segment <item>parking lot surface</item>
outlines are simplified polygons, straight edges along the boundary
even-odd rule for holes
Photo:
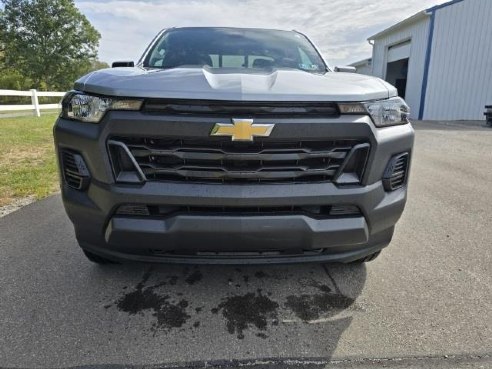
[[[399,223],[392,243],[377,260],[366,265],[215,266],[180,266],[133,264],[98,266],[88,262],[79,249],[58,195],[31,205],[0,219],[0,367],[55,367],[127,365],[165,365],[169,367],[215,365],[221,367],[234,367],[240,364],[266,368],[308,367],[373,368],[382,366],[400,368],[492,368],[492,129],[416,122],[416,141],[407,207]]]

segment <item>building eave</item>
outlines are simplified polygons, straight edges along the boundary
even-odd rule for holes
[[[368,40],[374,40],[382,37],[389,33],[390,33],[407,26],[417,22],[428,18],[429,14],[427,10],[424,10],[417,13],[410,17],[405,19],[378,33],[374,35],[369,37]]]
[[[429,13],[430,13],[437,10],[453,5],[461,2],[465,0],[452,0],[447,2],[446,2],[427,9],[426,11]]]
[[[403,20],[395,24],[368,38],[368,41],[374,40],[380,38],[385,35],[407,26],[424,19],[428,18],[434,12],[440,9],[445,8],[464,1],[465,0],[453,0],[446,2],[432,7],[419,12],[410,17]]]
[[[367,58],[365,59],[351,63],[351,64],[348,65],[351,66],[355,67],[367,65],[372,62],[372,58]]]

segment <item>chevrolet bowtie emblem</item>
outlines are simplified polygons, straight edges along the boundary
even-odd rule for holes
[[[214,126],[210,134],[212,136],[230,136],[232,139],[232,141],[253,141],[253,137],[268,137],[271,133],[275,125],[273,124],[254,124],[252,119],[232,119],[233,124],[217,123]]]

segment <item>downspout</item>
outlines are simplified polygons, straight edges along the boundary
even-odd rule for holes
[[[368,39],[367,38],[367,42],[372,46],[371,65],[371,75],[374,76],[374,44],[374,40]]]
[[[428,79],[429,70],[431,58],[433,39],[434,33],[435,19],[436,9],[431,9],[431,13],[427,46],[424,67],[424,72],[422,84],[420,103],[420,107],[419,112],[418,119],[421,120],[423,119],[425,108]]]

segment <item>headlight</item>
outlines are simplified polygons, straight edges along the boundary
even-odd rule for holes
[[[408,123],[408,118],[410,110],[408,106],[403,99],[399,97],[391,98],[391,99],[365,103],[364,105],[371,116],[374,122],[377,127],[383,127]]]
[[[65,118],[72,119],[84,122],[99,123],[100,121],[108,110],[130,110],[139,111],[142,105],[142,100],[103,97],[71,92],[65,96],[62,105],[62,116]]]
[[[410,110],[408,106],[402,98],[398,97],[388,99],[361,103],[342,103],[338,105],[342,114],[369,114],[371,117],[376,127],[385,127],[403,124],[407,124]]]

